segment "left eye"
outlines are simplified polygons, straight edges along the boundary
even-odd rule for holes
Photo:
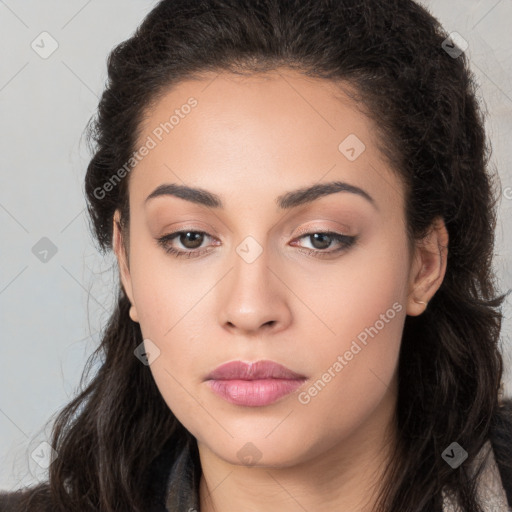
[[[213,238],[205,232],[199,231],[192,231],[182,230],[161,237],[157,239],[158,244],[162,246],[167,253],[172,254],[176,257],[197,257],[210,250],[206,248],[197,250],[202,244],[205,237]],[[352,246],[357,240],[357,236],[348,236],[333,232],[310,232],[302,235],[295,240],[300,240],[306,238],[310,239],[316,247],[312,249],[302,248],[301,252],[322,257],[345,250]],[[170,244],[176,239],[185,247],[185,250],[177,249]],[[337,249],[326,251],[333,241],[337,241],[339,246]]]
[[[316,252],[321,252],[325,254],[336,253],[351,246],[355,241],[356,237],[344,235],[332,232],[316,232],[303,235],[297,239],[307,238],[311,241],[314,248],[311,252],[312,255]],[[330,251],[323,251],[331,245],[333,241],[337,241],[340,247]]]
[[[307,233],[300,236],[297,240],[300,240],[304,238],[311,240],[314,247],[318,247],[313,249],[305,248],[300,249],[300,252],[320,258],[327,258],[340,253],[344,252],[354,245],[358,241],[358,236],[350,236],[332,232],[327,232],[317,231],[315,232]],[[330,246],[333,241],[338,242],[338,248],[326,251],[325,249]]]

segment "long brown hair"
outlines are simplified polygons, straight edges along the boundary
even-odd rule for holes
[[[455,440],[474,458],[499,422],[512,427],[512,420],[499,409],[498,396],[503,367],[499,344],[502,316],[500,307],[506,295],[498,296],[492,262],[498,191],[489,170],[490,150],[484,134],[484,120],[476,98],[474,81],[465,52],[456,57],[445,49],[448,35],[428,10],[409,0],[162,0],[153,8],[133,35],[113,49],[108,60],[108,82],[88,132],[94,151],[85,176],[85,190],[92,229],[102,252],[112,250],[112,217],[119,207],[125,235],[129,221],[127,176],[107,191],[103,185],[131,160],[143,114],[170,86],[204,71],[227,71],[246,74],[287,66],[308,75],[352,86],[354,101],[374,120],[381,148],[405,186],[407,231],[410,243],[422,238],[437,215],[443,218],[450,236],[445,279],[422,316],[406,318],[399,360],[399,389],[396,416],[400,436],[397,451],[389,465],[378,511],[427,512],[440,509],[442,487],[454,490],[465,512],[482,512],[474,491],[475,478],[465,464],[453,470],[440,455]],[[59,455],[49,468],[49,484],[38,488],[39,497],[52,501],[56,510],[112,512],[122,510],[144,511],[151,499],[149,469],[165,448],[173,458],[179,446],[195,440],[167,407],[148,369],[132,353],[142,341],[140,326],[129,318],[129,301],[120,286],[117,305],[105,328],[100,346],[92,357],[101,359],[101,366],[87,387],[61,411],[54,425],[52,444]],[[500,456],[500,463],[512,467],[511,459]],[[512,444],[512,432],[502,443]]]

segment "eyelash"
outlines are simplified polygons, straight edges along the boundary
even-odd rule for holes
[[[338,241],[342,246],[338,249],[326,251],[315,249],[299,249],[300,252],[322,258],[330,256],[347,250],[354,245],[358,240],[358,236],[352,236],[342,235],[338,233],[329,231],[312,231],[307,233],[303,233],[298,239],[306,238],[315,234],[329,235],[333,239]],[[209,237],[208,233],[202,231],[184,230],[180,230],[163,236],[157,239],[158,244],[163,247],[165,252],[177,258],[183,257],[190,258],[198,257],[208,252],[208,249],[192,250],[178,250],[170,246],[169,242],[183,234],[191,233],[205,235]]]

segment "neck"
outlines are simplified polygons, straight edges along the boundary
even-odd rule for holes
[[[385,471],[396,443],[396,428],[394,418],[396,403],[396,390],[391,388],[370,417],[334,446],[325,447],[315,456],[293,466],[283,467],[242,466],[229,463],[215,454],[202,443],[198,443],[202,471],[199,494],[201,512],[238,512],[242,510],[253,512],[289,512],[317,510],[364,512],[374,511],[378,496],[384,481]]]

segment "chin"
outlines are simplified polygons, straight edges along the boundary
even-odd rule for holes
[[[276,436],[271,440],[272,434],[267,438],[259,436],[247,436],[231,438],[220,445],[216,439],[212,444],[208,443],[209,449],[217,454],[217,456],[230,464],[238,466],[253,467],[281,468],[290,467],[305,461],[311,457],[310,451],[304,443],[299,441],[292,436]]]

